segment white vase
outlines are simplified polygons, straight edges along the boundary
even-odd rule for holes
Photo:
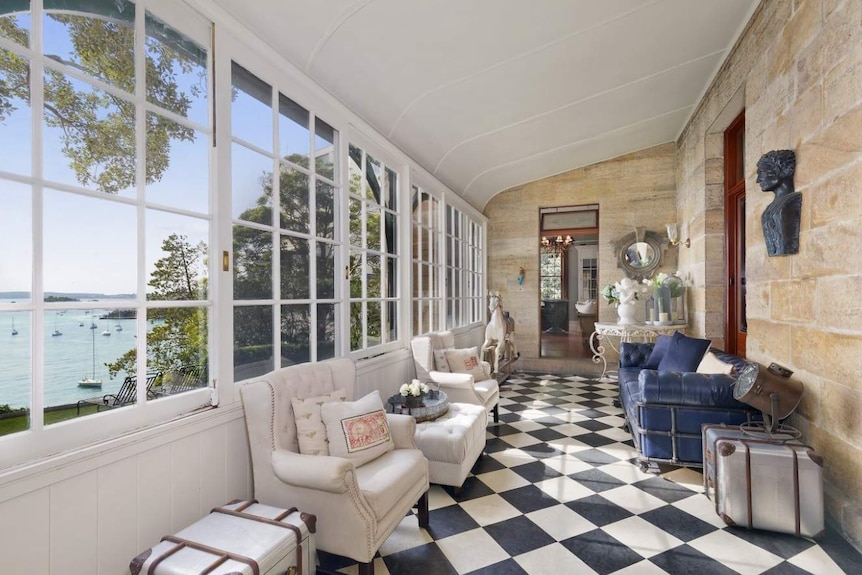
[[[630,325],[636,323],[635,317],[636,313],[635,306],[633,303],[627,303],[618,305],[617,310],[619,318],[617,323],[620,325]]]

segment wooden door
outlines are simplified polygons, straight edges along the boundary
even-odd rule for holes
[[[747,324],[746,314],[745,229],[745,181],[744,158],[744,111],[729,126],[724,135],[725,171],[725,222],[727,265],[726,274],[726,318],[725,351],[745,357]]]

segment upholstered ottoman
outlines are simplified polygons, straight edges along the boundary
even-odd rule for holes
[[[460,488],[485,446],[486,438],[487,413],[484,406],[459,403],[451,403],[447,413],[437,419],[416,424],[415,443],[428,460],[430,482]]]

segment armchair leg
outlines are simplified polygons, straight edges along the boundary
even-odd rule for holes
[[[429,523],[428,490],[422,495],[417,502],[417,508],[418,525],[426,529],[429,525]]]
[[[494,408],[493,409],[493,419],[494,423],[499,423],[499,404],[495,404]]]
[[[358,575],[374,575],[374,563],[372,558],[372,561],[367,563],[358,563]]]

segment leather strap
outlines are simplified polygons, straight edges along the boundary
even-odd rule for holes
[[[244,563],[251,567],[253,575],[260,575],[260,568],[257,562],[248,557],[229,552],[189,540],[170,535],[162,538],[162,541],[168,541],[176,544],[175,547],[160,556],[151,563],[148,571],[148,575],[155,575],[156,568],[162,561],[184,548],[190,548],[205,552],[216,556],[218,558],[200,573],[200,575],[206,575],[210,573],[229,559]]]
[[[296,569],[299,573],[303,573],[302,546],[302,534],[300,528],[290,523],[285,523],[280,521],[298,510],[294,507],[286,510],[273,519],[257,516],[243,511],[257,501],[250,501],[234,510],[221,507],[214,508],[211,512],[225,514],[262,523],[289,529],[295,534],[296,540]]]

